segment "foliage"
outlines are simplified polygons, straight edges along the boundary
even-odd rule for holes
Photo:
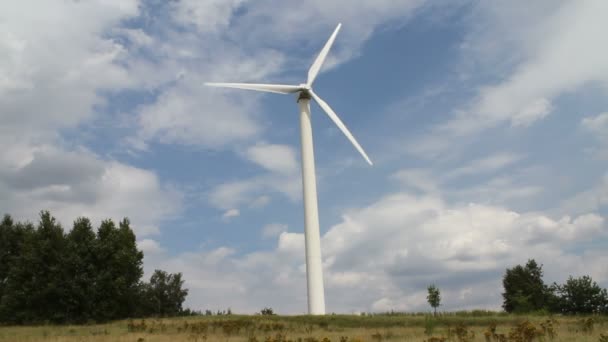
[[[438,325],[438,323],[436,319],[435,319],[429,315],[425,317],[424,332],[427,335],[433,335],[437,325]]]
[[[264,308],[260,311],[261,316],[262,315],[274,315],[274,313],[273,309],[269,307],[266,307]]]
[[[584,276],[577,278],[570,276],[564,285],[560,285],[554,284],[552,287],[557,295],[558,299],[557,304],[557,308],[559,312],[568,314],[581,313],[589,314],[594,313],[599,313],[608,314],[608,294],[606,289],[602,289],[590,276]]]
[[[578,321],[578,323],[583,333],[588,334],[593,333],[595,324],[595,320],[591,317],[587,317],[582,319]]]
[[[448,327],[448,339],[455,337],[458,342],[469,342],[475,340],[475,332],[467,327],[463,322],[459,322],[455,327]]]
[[[434,310],[434,314],[436,314],[437,307],[440,306],[441,299],[440,290],[433,284],[427,288],[428,291],[427,300],[429,304]]]
[[[510,313],[529,313],[534,312],[541,313],[545,312],[569,314],[608,314],[608,291],[602,288],[587,275],[577,278],[570,276],[564,285],[554,283],[550,286],[545,285],[542,279],[542,265],[538,265],[532,258],[523,268],[520,264],[507,270],[503,278],[504,291],[503,296],[503,308]]]
[[[145,306],[150,310],[149,312],[159,317],[176,316],[182,313],[182,305],[189,291],[182,288],[184,282],[181,273],[171,274],[161,270],[155,270],[144,290],[145,299],[149,302]]]
[[[139,282],[143,274],[143,253],[137,250],[135,235],[130,228],[130,222],[125,218],[119,224],[117,228],[112,220],[103,221],[97,233],[97,238],[94,250],[97,268],[96,287],[95,293],[96,298],[95,315],[96,319],[105,320],[114,319],[118,317],[129,317],[135,315],[138,304],[138,292],[141,288]]]
[[[423,332],[425,315],[401,313],[397,316],[376,315],[368,316],[350,315],[304,316],[221,315],[172,318],[151,318],[116,321],[109,324],[95,325],[48,325],[21,327],[1,327],[0,332],[0,342],[29,341],[53,342],[82,341],[110,342],[119,341],[137,341],[141,338],[147,341],[234,341],[281,341],[304,342],[322,341],[343,342],[358,342],[380,340],[384,342],[409,341],[444,341],[457,342],[460,338],[483,342],[488,323],[495,322],[494,330],[496,338],[489,336],[489,342],[521,341],[527,337],[535,336],[532,341],[550,341],[551,337],[540,328],[548,319],[556,319],[555,341],[598,341],[602,334],[606,335],[605,327],[608,322],[608,316],[585,316],[575,319],[564,316],[549,317],[531,315],[526,319],[534,327],[534,331],[529,324],[523,325],[522,315],[509,315],[502,313],[495,313],[490,318],[488,313],[478,316],[461,316],[450,313],[443,313],[440,319],[436,319],[438,326],[434,336],[425,336]],[[596,328],[591,334],[581,331],[578,319],[592,317],[596,323]]]
[[[540,323],[541,329],[543,330],[543,334],[549,337],[550,340],[554,340],[557,335],[557,329],[559,325],[559,322],[554,318],[549,318],[544,322]]]
[[[15,323],[21,323],[29,321],[34,317],[55,322],[61,322],[67,320],[68,314],[65,308],[69,298],[65,285],[69,279],[69,275],[64,267],[65,263],[66,239],[62,228],[48,212],[41,212],[39,223],[35,230],[26,228],[24,235],[18,246],[7,273],[6,284],[0,304],[1,320]]]
[[[180,274],[175,275],[160,271],[162,277],[156,276],[152,285],[140,282],[143,272],[143,253],[137,249],[136,238],[127,219],[122,219],[117,228],[112,220],[104,220],[96,233],[87,217],[76,218],[70,232],[66,234],[61,226],[48,211],[41,211],[36,227],[30,223],[16,223],[7,214],[0,223],[0,323],[18,324],[43,323],[83,323],[91,321],[104,321],[136,316],[163,315],[173,315],[182,311],[181,305],[188,291],[182,289],[183,281]],[[158,299],[159,292],[166,296],[152,309],[145,304],[144,298]],[[145,289],[155,289],[154,295],[143,293]]]
[[[520,342],[531,342],[537,338],[539,338],[545,334],[541,329],[537,328],[534,324],[527,320],[515,326],[509,333],[509,341]]]
[[[510,312],[523,313],[533,311],[541,310],[547,307],[549,290],[542,280],[543,273],[542,270],[542,265],[538,265],[533,258],[527,262],[525,266],[518,265],[510,269],[507,269],[503,278],[503,285],[504,289],[503,298],[503,307],[506,312]]]

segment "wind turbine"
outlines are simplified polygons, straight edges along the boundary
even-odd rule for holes
[[[305,237],[307,280],[308,306],[309,315],[325,315],[325,305],[323,281],[319,226],[317,196],[310,107],[311,97],[319,105],[344,134],[369,164],[373,165],[370,159],[345,125],[327,103],[312,91],[312,85],[319,72],[324,61],[341,27],[340,23],[336,28],[309,69],[307,83],[296,85],[268,84],[233,83],[204,83],[208,86],[232,88],[251,90],[283,94],[298,94],[297,102],[300,111],[301,148],[304,205],[305,217]]]

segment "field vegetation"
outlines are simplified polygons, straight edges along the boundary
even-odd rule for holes
[[[518,341],[608,341],[608,317],[599,315],[587,316],[569,316],[523,315],[478,311],[473,312],[439,313],[435,316],[428,314],[399,314],[302,316],[255,315],[251,316],[233,315],[180,317],[176,318],[123,320],[105,324],[93,325],[38,326],[0,327],[0,342],[22,342],[44,341],[65,342],[89,341],[106,342],[112,341],[147,342],[183,341],[278,342],[329,342],[436,341]]]

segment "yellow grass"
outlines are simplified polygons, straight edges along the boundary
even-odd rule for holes
[[[0,342],[30,342],[37,341],[70,342],[85,341],[108,342],[167,342],[190,341],[202,342],[211,341],[239,342],[243,341],[274,342],[298,341],[305,342],[340,342],[427,341],[433,338],[444,338],[448,341],[498,341],[502,333],[510,341],[527,341],[525,336],[517,340],[516,332],[524,333],[525,328],[531,341],[600,341],[602,334],[608,337],[608,316],[576,317],[521,316],[485,313],[480,315],[457,313],[440,315],[436,318],[423,315],[388,315],[366,316],[332,315],[321,317],[297,316],[203,316],[167,319],[124,320],[106,324],[90,325],[0,327]],[[548,330],[553,329],[554,339]],[[491,328],[495,323],[496,329],[492,332]]]

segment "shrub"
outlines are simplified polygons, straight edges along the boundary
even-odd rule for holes
[[[264,307],[266,308],[263,308],[260,312],[261,315],[275,315],[273,309],[269,307]]]

